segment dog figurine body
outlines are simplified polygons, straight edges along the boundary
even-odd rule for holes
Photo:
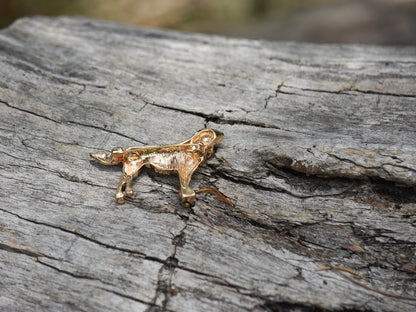
[[[97,160],[102,164],[107,165],[115,165],[121,162],[123,163],[122,174],[116,193],[116,201],[121,204],[125,202],[125,196],[131,197],[134,193],[131,187],[132,180],[139,174],[140,169],[144,166],[153,168],[157,172],[165,174],[178,173],[180,181],[180,187],[179,194],[182,200],[183,205],[189,207],[194,205],[195,197],[195,192],[189,186],[192,175],[199,166],[202,163],[213,154],[215,145],[219,144],[224,139],[224,134],[218,131],[211,129],[202,129],[194,134],[190,139],[181,143],[172,145],[152,146],[143,146],[124,149],[120,147],[114,148],[111,153],[91,153],[90,156]]]

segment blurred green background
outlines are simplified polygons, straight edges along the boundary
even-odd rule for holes
[[[0,0],[0,28],[4,28],[20,17],[35,15],[79,15],[136,25],[233,36],[274,40],[282,40],[336,43],[360,43],[402,45],[416,44],[416,0]]]

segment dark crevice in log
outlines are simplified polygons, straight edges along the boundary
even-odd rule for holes
[[[271,173],[286,180],[290,184],[303,188],[310,188],[312,185],[316,187],[323,185],[342,191],[331,195],[337,196],[341,195],[345,198],[353,196],[358,201],[369,204],[385,206],[390,204],[394,205],[395,209],[400,209],[400,205],[406,203],[416,203],[416,186],[409,186],[372,176],[352,177],[345,177],[345,175],[341,175],[337,177],[333,175],[329,176],[318,174],[308,174],[294,169],[290,164],[294,161],[290,159],[287,161],[281,161],[278,165],[275,161],[265,162],[265,167],[269,169]],[[351,161],[355,165],[359,165]]]
[[[341,94],[354,95],[354,94],[349,92],[354,92],[362,94],[371,94],[376,95],[389,96],[405,98],[415,98],[416,96],[416,95],[412,94],[402,94],[387,92],[383,92],[371,90],[362,90],[354,88],[349,88],[337,91],[326,90],[309,88],[296,87],[288,85],[285,85],[285,87],[293,89],[298,89],[304,91],[320,93],[337,94]]]
[[[36,259],[36,262],[42,265],[54,270],[58,272],[72,277],[78,279],[96,281],[104,285],[114,286],[104,281],[89,275],[85,274],[80,274],[68,271],[57,267],[45,262],[41,260],[43,256],[44,257],[56,260],[60,260],[48,256],[41,253],[33,252],[29,250],[10,246],[4,244],[0,244],[0,250],[4,250],[10,252],[27,255]],[[152,303],[144,301],[138,298],[134,297],[109,289],[101,287],[98,288],[112,293],[125,298],[148,305],[152,305]]]
[[[342,196],[349,190],[351,186],[351,181],[347,187],[345,181],[346,180],[339,179],[335,179],[332,181],[341,182],[345,187],[336,188],[339,190],[329,192],[325,194],[309,194],[295,193],[287,189],[280,187],[265,186],[262,182],[251,178],[236,172],[228,171],[230,170],[218,169],[217,167],[208,165],[213,169],[213,174],[226,180],[233,181],[231,182],[247,185],[259,190],[271,192],[284,193],[300,199],[314,198],[329,197],[337,197]],[[321,183],[327,185],[330,180],[321,180]],[[302,181],[302,184],[308,183],[306,181]]]
[[[34,134],[34,136],[30,138],[22,138],[21,141],[22,145],[28,148],[29,149],[33,150],[33,146],[29,142],[36,139],[41,139],[55,143],[70,146],[78,146],[83,148],[87,150],[94,150],[98,147],[85,145],[79,143],[75,140],[71,141],[72,142],[66,141],[62,141],[52,137],[47,137]]]
[[[319,307],[311,305],[302,304],[290,302],[276,301],[268,299],[265,303],[257,307],[258,311],[273,312],[311,312],[309,311],[318,312],[328,312],[332,310],[323,309]],[[345,307],[345,308],[339,310],[339,312],[356,312],[354,311],[369,312],[373,310],[366,309],[362,310],[358,310],[354,307],[355,308],[349,308]]]
[[[139,144],[143,144],[145,143],[141,142],[134,138],[113,130],[98,126],[89,124],[81,123],[77,121],[66,120],[64,121],[56,120],[44,115],[39,114],[32,111],[21,108],[11,105],[8,103],[0,99],[0,103],[4,104],[8,107],[31,115],[51,121],[58,124],[66,123],[78,126],[91,128],[106,132],[112,134],[118,135],[118,136],[126,138],[134,142],[141,143]]]
[[[198,270],[183,266],[179,262],[175,268],[180,269],[200,276],[207,277],[212,283],[231,288],[232,289],[239,293],[249,294],[249,289],[242,286],[243,285],[238,285],[230,282],[220,277],[203,271],[202,269]]]
[[[176,256],[177,248],[180,247],[182,248],[186,243],[185,232],[187,225],[187,218],[185,221],[185,225],[177,235],[172,238],[172,244],[174,245],[174,249],[172,253],[164,262],[158,273],[158,278],[157,287],[156,291],[155,296],[152,301],[152,305],[145,312],[153,312],[166,311],[169,301],[170,297],[176,295],[177,290],[173,287],[172,282],[173,275],[175,270],[178,266],[178,259],[174,256]]]
[[[68,271],[58,268],[50,264],[43,261],[39,258],[35,261],[38,263],[54,270],[60,273],[65,274],[78,279],[83,279],[87,280],[98,281],[101,283],[106,284],[106,283],[96,278],[86,275],[82,274],[78,274]]]
[[[226,118],[216,115],[210,114],[206,114],[201,112],[190,110],[183,109],[175,107],[164,105],[144,99],[143,99],[147,104],[155,106],[161,108],[178,112],[190,114],[204,118],[205,118],[205,124],[211,122],[216,124],[237,125],[242,125],[256,127],[271,129],[275,129],[283,131],[299,133],[304,133],[294,130],[284,129],[276,125],[256,121],[252,121],[247,119],[238,119]]]
[[[89,180],[83,179],[80,178],[75,175],[71,175],[63,171],[57,170],[52,170],[43,166],[43,165],[39,164],[35,164],[31,165],[27,164],[23,165],[23,164],[19,167],[23,168],[39,170],[45,172],[51,173],[69,182],[80,183],[82,183],[90,186],[99,187],[105,188],[113,190],[114,189],[113,187],[109,187],[105,185],[99,184]],[[27,161],[27,159],[22,159],[6,153],[3,154],[6,154],[14,159],[18,159],[22,161],[22,163]],[[19,181],[23,181],[13,177],[7,177],[10,179],[14,179]]]
[[[22,112],[35,116],[40,118],[45,119],[49,121],[51,121],[55,123],[60,123],[60,121],[58,121],[49,117],[39,114],[30,110],[28,110],[11,105],[5,101],[4,101],[0,99],[0,103],[4,104],[5,105],[10,108],[15,109]]]
[[[17,214],[1,209],[0,210],[2,211],[18,217],[20,219],[36,224],[46,226],[66,232],[104,247],[140,256],[145,260],[157,262],[163,264],[158,274],[158,285],[155,297],[149,305],[152,312],[159,311],[160,307],[156,304],[162,297],[162,306],[164,310],[168,303],[170,297],[175,295],[175,290],[172,286],[172,277],[175,269],[181,269],[196,274],[209,277],[215,279],[219,284],[237,289],[244,289],[242,286],[235,285],[223,280],[217,276],[206,274],[200,271],[194,270],[180,265],[178,261],[175,257],[177,248],[179,247],[183,248],[186,242],[185,231],[187,227],[187,223],[180,232],[180,233],[172,238],[172,243],[175,247],[171,256],[164,260],[135,251],[106,244],[100,241],[79,233],[50,224],[36,221],[21,217]],[[33,257],[35,257],[40,264],[45,265],[62,273],[70,275],[74,277],[94,280],[98,280],[98,279],[84,275],[77,274],[57,268],[45,262],[41,261],[39,257],[45,257],[50,258],[48,255],[36,253],[31,251],[16,248],[1,244],[0,249],[27,255]]]
[[[77,121],[75,121],[67,120],[66,123],[80,126],[85,127],[87,127],[95,129],[106,132],[111,134],[115,134],[121,137],[127,138],[133,142],[136,142],[140,144],[144,144],[144,143],[139,141],[136,139],[132,137],[116,131],[102,127],[94,125],[81,123]]]
[[[144,253],[134,250],[124,248],[107,244],[96,239],[94,239],[77,231],[65,228],[49,223],[38,221],[23,217],[16,213],[11,212],[4,209],[0,208],[0,211],[7,213],[16,217],[22,220],[35,224],[45,226],[67,233],[74,235],[78,237],[107,248],[116,250],[140,256],[144,259],[149,260],[156,261],[160,263],[164,263],[164,261],[160,259],[154,257],[150,257]]]
[[[270,100],[277,97],[278,95],[279,92],[280,94],[280,90],[284,85],[283,81],[282,83],[281,83],[277,86],[275,91],[273,95],[271,95],[266,98],[265,99],[265,104],[263,108],[263,109],[267,109],[268,104]]]
[[[5,250],[3,251],[11,252],[19,254],[23,254],[28,256],[37,258],[38,256],[42,256],[42,253],[38,252],[35,252],[27,249],[19,248],[12,246],[7,245],[2,243],[0,243],[0,250]]]
[[[359,180],[378,179],[393,182],[411,187],[415,185],[415,180],[413,176],[401,175],[388,168],[391,167],[403,169],[409,173],[415,172],[415,169],[395,163],[387,162],[382,162],[374,166],[366,166],[348,158],[335,155],[334,153],[324,152],[324,154],[336,160],[336,164],[332,162],[333,166],[318,160],[319,156],[315,155],[310,148],[304,149],[313,155],[313,159],[307,158],[297,159],[286,155],[272,156],[272,160],[267,156],[260,156],[263,161],[264,158],[266,166],[272,166],[300,173],[307,176],[313,176],[331,178],[346,178],[352,180]],[[363,159],[363,162],[367,160],[372,161],[372,156],[367,159]]]
[[[125,294],[122,293],[113,289],[110,289],[102,287],[96,287],[104,291],[118,296],[126,299],[141,303],[148,306],[152,306],[154,305],[150,302],[145,301],[133,296]]]
[[[343,158],[331,153],[328,153],[328,155],[337,159],[341,161],[350,163],[354,165],[355,166],[360,167],[364,169],[369,169],[382,170],[389,174],[389,172],[383,167],[386,166],[390,166],[394,167],[401,168],[411,171],[416,172],[416,170],[407,166],[397,165],[399,164],[387,163],[383,163],[377,166],[372,166],[374,167],[369,166],[365,166],[356,162],[352,160],[347,158]]]

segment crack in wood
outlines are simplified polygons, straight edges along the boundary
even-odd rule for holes
[[[87,280],[98,281],[101,283],[106,284],[108,284],[103,281],[94,277],[82,274],[78,274],[68,271],[61,269],[43,261],[38,257],[37,256],[36,262],[40,264],[50,268],[60,273],[73,277],[77,279],[82,279]]]
[[[34,112],[30,110],[28,110],[14,106],[5,101],[0,99],[0,103],[1,103],[5,105],[10,108],[26,113],[40,118],[45,119],[49,121],[51,121],[55,123],[61,123],[61,122],[51,118]]]
[[[106,132],[112,134],[118,135],[118,136],[126,138],[134,142],[141,143],[139,144],[144,144],[144,143],[132,137],[126,135],[120,132],[94,125],[81,123],[76,121],[66,120],[61,121],[53,119],[47,116],[28,110],[14,106],[0,99],[0,103],[4,104],[8,107],[34,116],[48,120],[58,124],[65,124],[63,123],[79,126],[91,128]]]
[[[280,92],[281,88],[284,86],[284,82],[281,82],[276,88],[275,92],[274,94],[269,96],[265,98],[265,103],[263,109],[267,109],[269,101],[272,99],[277,97]]]
[[[341,89],[337,91],[320,89],[309,88],[290,86],[292,85],[285,85],[286,88],[295,89],[297,89],[303,91],[321,93],[334,94],[338,94],[353,95],[353,94],[348,92],[354,92],[362,94],[371,94],[376,95],[389,96],[405,98],[415,98],[416,96],[416,95],[412,94],[401,94],[389,92],[383,92],[372,90],[363,90],[355,88],[350,87],[352,88]]]
[[[149,100],[144,98],[141,99],[148,104],[157,107],[165,109],[183,113],[190,114],[201,117],[205,119],[205,125],[210,122],[218,124],[237,125],[242,125],[262,128],[271,129],[275,129],[288,132],[303,133],[295,130],[284,129],[276,125],[268,123],[256,121],[252,121],[247,119],[242,120],[242,119],[225,118],[218,115],[212,114],[208,114],[201,112],[190,110],[183,109],[171,106],[163,105],[154,101]]]
[[[21,254],[36,258],[43,255],[41,252],[38,252],[32,251],[28,249],[19,248],[12,246],[10,246],[6,244],[0,243],[0,250],[5,250],[3,251],[11,252],[19,254]]]
[[[184,218],[185,223],[184,227],[180,230],[179,234],[175,235],[172,239],[172,244],[174,245],[174,249],[172,253],[164,262],[158,273],[158,279],[156,292],[151,305],[145,312],[153,312],[166,311],[169,301],[171,297],[177,294],[177,290],[172,284],[172,280],[175,270],[178,266],[179,261],[176,257],[177,248],[180,247],[182,248],[185,244],[185,231],[188,225],[188,218]]]
[[[66,172],[59,170],[55,170],[48,168],[45,167],[40,164],[31,165],[27,164],[22,164],[19,166],[22,168],[30,168],[47,172],[51,173],[57,176],[58,177],[70,182],[78,183],[82,183],[91,186],[99,187],[113,190],[115,188],[109,186],[97,183],[96,182],[80,178],[75,175],[71,175]],[[8,154],[0,151],[0,153],[2,153],[6,154],[11,157],[21,160],[23,162],[27,161],[27,159],[22,159]],[[2,175],[2,177],[19,181],[23,181],[24,180],[20,179],[13,177],[6,177]],[[33,160],[32,163],[34,163]]]
[[[97,244],[106,248],[115,250],[132,254],[137,255],[147,260],[156,261],[160,263],[164,263],[164,261],[155,257],[151,257],[143,253],[136,250],[129,249],[111,245],[90,237],[77,231],[61,227],[53,224],[40,221],[33,220],[25,217],[23,217],[16,213],[7,210],[0,207],[0,211],[7,213],[16,217],[22,220],[33,223],[39,225],[45,226],[67,233],[71,234],[88,241]]]
[[[102,287],[96,287],[106,292],[113,294],[126,299],[141,303],[148,306],[152,306],[154,305],[150,302],[145,301],[136,297],[119,292],[112,289],[110,289]]]
[[[226,180],[236,183],[247,185],[260,190],[264,191],[280,193],[284,193],[289,195],[295,198],[301,199],[316,198],[333,197],[337,197],[342,195],[350,189],[350,187],[347,187],[336,192],[329,192],[325,194],[307,194],[295,193],[289,189],[277,186],[277,185],[273,187],[264,185],[261,180],[253,179],[248,177],[244,174],[240,175],[234,171],[220,169],[217,167],[208,164],[213,170],[213,174]]]
[[[115,134],[121,137],[127,138],[128,139],[134,142],[141,143],[139,144],[144,144],[144,143],[130,136],[123,134],[123,133],[95,125],[87,124],[79,123],[81,122],[66,120],[68,121],[64,121],[68,124],[79,125],[77,126],[87,127],[95,129],[106,132],[111,134]]]
[[[37,263],[47,267],[55,271],[69,276],[78,279],[96,281],[104,285],[115,286],[102,280],[101,279],[84,274],[79,274],[62,269],[45,262],[41,260],[42,257],[51,258],[49,259],[59,260],[39,252],[35,252],[25,249],[9,246],[5,244],[0,244],[0,250],[26,255],[31,257],[35,259]],[[142,300],[136,297],[130,296],[116,291],[112,289],[108,289],[100,286],[96,288],[98,288],[124,298],[138,302],[149,306],[153,306],[153,303]]]

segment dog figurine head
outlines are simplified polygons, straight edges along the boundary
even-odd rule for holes
[[[195,133],[190,140],[189,140],[183,143],[186,144],[194,144],[199,145],[203,153],[206,157],[207,158],[211,157],[214,151],[214,146],[220,143],[224,138],[224,134],[221,132],[217,130],[209,129],[202,129]]]
[[[123,161],[124,159],[125,154],[125,150],[124,149],[120,147],[115,147],[117,148],[113,148],[111,153],[90,153],[91,157],[97,160],[102,164],[107,165],[115,165]]]

